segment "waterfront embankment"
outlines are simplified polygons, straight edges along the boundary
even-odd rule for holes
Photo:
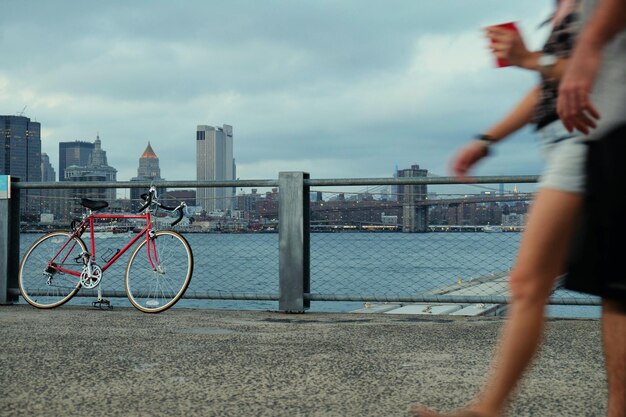
[[[487,374],[504,318],[322,313],[289,314],[267,311],[241,311],[173,309],[157,315],[143,314],[132,308],[101,310],[81,306],[42,310],[22,305],[0,307],[0,416],[76,416],[93,415],[126,416],[405,416],[411,402],[418,401],[444,411],[461,405],[474,394]],[[547,325],[546,341],[507,415],[521,417],[604,416],[605,410],[606,383],[604,374],[599,320],[591,319],[549,319]]]

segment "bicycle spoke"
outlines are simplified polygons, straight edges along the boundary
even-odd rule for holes
[[[184,293],[190,282],[193,270],[193,258],[191,250],[186,240],[178,233],[171,231],[157,231],[153,240],[148,244],[145,240],[136,248],[131,256],[126,271],[126,290],[130,301],[138,309],[145,312],[161,312],[175,304]]]
[[[78,238],[72,238],[69,232],[52,232],[35,241],[26,252],[20,265],[18,276],[19,289],[22,296],[29,304],[39,308],[50,308],[59,306],[68,301],[80,288],[80,277],[70,274],[73,270],[78,276],[83,267],[82,262],[77,263],[75,259],[86,249],[85,244]]]

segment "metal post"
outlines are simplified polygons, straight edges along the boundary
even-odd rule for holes
[[[11,188],[11,184],[20,180],[16,177],[4,176],[0,176],[0,181],[6,181],[0,188],[0,231],[0,304],[10,304],[17,301],[17,295],[8,293],[10,289],[15,289],[18,287],[17,280],[17,275],[19,264],[19,209],[20,194],[18,189]],[[4,185],[7,184],[6,195],[4,192]]]
[[[279,310],[292,313],[301,313],[310,307],[310,300],[305,299],[305,294],[310,293],[310,264],[309,205],[309,186],[304,184],[304,180],[309,178],[309,174],[302,172],[280,172],[279,177]]]

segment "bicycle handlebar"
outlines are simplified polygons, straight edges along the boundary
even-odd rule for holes
[[[140,213],[144,211],[145,209],[149,207],[152,202],[153,196],[153,194],[152,189],[147,193],[141,194],[140,198],[141,197],[146,203],[137,211]]]
[[[165,206],[154,199],[156,193],[156,189],[152,186],[150,188],[148,193],[145,193],[140,196],[146,203],[140,208],[138,212],[142,212],[150,206],[153,202],[158,207],[170,212],[177,211],[178,213],[178,217],[175,221],[170,224],[170,226],[174,226],[180,222],[184,216],[184,210],[186,207],[186,203],[182,202],[176,207]]]
[[[173,226],[180,222],[182,219],[184,215],[184,213],[183,211],[186,206],[187,205],[183,202],[181,202],[181,203],[178,207],[172,208],[174,209],[169,211],[174,211],[174,210],[178,212],[178,217],[175,221],[171,223],[171,226]],[[160,206],[165,209],[170,209],[164,206]]]

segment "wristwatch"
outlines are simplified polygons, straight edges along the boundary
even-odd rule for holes
[[[545,76],[547,71],[548,71],[556,64],[558,60],[557,56],[550,54],[543,54],[538,58],[537,65],[538,63],[540,73]]]
[[[497,141],[496,139],[489,135],[485,134],[478,134],[474,136],[474,141],[481,144],[481,145],[484,149],[485,153],[485,155],[489,155],[491,153],[491,149],[490,149]]]
[[[484,144],[482,145],[489,146],[490,146],[496,143],[497,141],[495,138],[489,135],[485,134],[478,134],[474,136],[474,139],[479,141]]]

